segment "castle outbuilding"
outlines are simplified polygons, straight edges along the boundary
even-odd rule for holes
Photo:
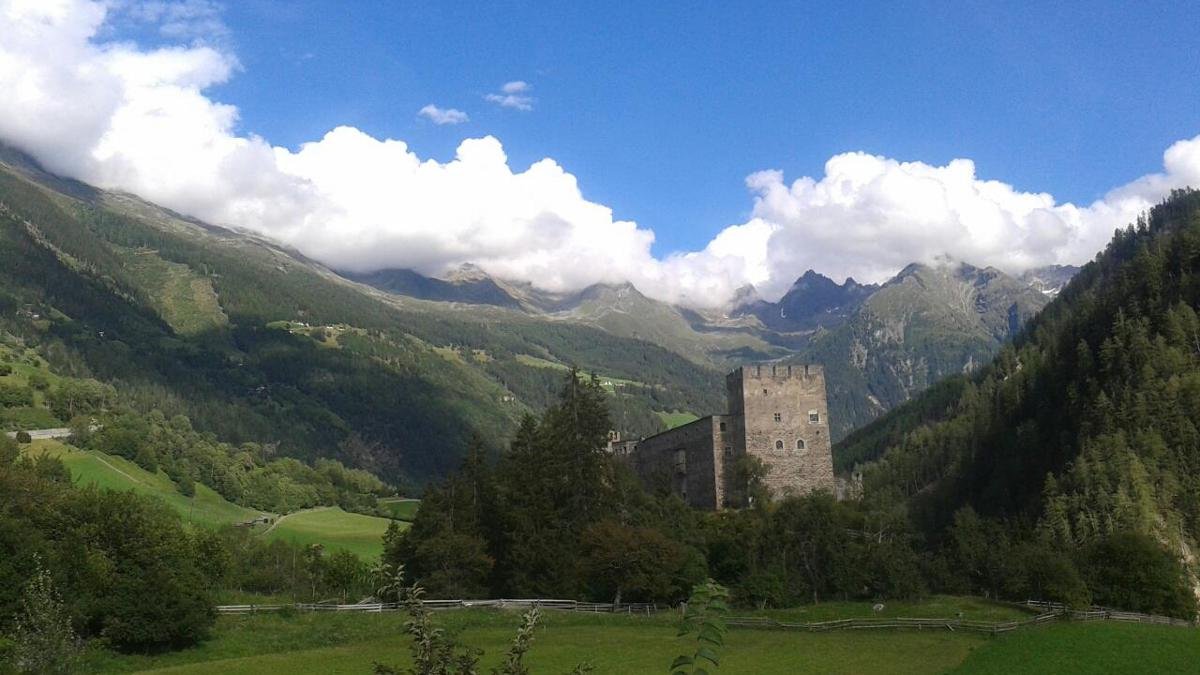
[[[741,367],[726,376],[728,413],[705,417],[637,442],[622,441],[617,453],[630,462],[642,480],[652,487],[667,487],[692,507],[710,510],[743,506],[746,499],[737,468],[742,457],[758,457],[767,469],[763,482],[773,497],[807,494],[818,490],[835,491],[824,374],[820,366],[763,364]]]

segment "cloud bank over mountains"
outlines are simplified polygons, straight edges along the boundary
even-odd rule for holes
[[[208,98],[206,89],[230,79],[240,69],[235,56],[174,23],[164,35],[189,35],[188,42],[158,49],[104,39],[112,5],[87,0],[0,0],[0,91],[8,92],[0,113],[0,138],[32,154],[51,170],[107,188],[125,190],[201,219],[270,235],[335,268],[361,272],[387,267],[411,268],[434,275],[469,261],[500,277],[529,281],[548,290],[573,290],[598,282],[631,282],[652,297],[699,307],[720,305],[749,282],[768,298],[780,296],[801,272],[811,267],[832,277],[878,282],[911,261],[933,262],[946,256],[1016,272],[1048,263],[1077,263],[1091,258],[1119,228],[1176,187],[1200,184],[1200,135],[1167,148],[1162,171],[1119,186],[1091,205],[1058,204],[1050,194],[1021,192],[1006,183],[978,178],[972,161],[960,158],[940,167],[849,151],[827,160],[824,177],[787,180],[779,171],[759,171],[745,180],[753,202],[748,222],[726,226],[703,250],[652,256],[654,233],[583,197],[575,176],[548,157],[521,171],[510,166],[500,141],[490,136],[462,140],[453,159],[443,162],[417,156],[402,140],[374,138],[353,127],[339,127],[293,151],[237,131],[238,109]],[[494,102],[519,109],[532,104],[525,82],[505,84]],[[204,13],[210,32],[224,30]],[[178,23],[180,13],[160,13]]]

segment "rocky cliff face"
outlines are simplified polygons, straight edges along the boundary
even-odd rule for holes
[[[997,349],[1048,301],[1048,297],[999,270],[960,264],[935,267],[913,263],[872,293],[841,325],[815,336],[797,360],[824,364],[830,387],[829,402],[835,439],[905,401],[945,376],[967,372],[990,359]]]
[[[764,326],[772,330],[785,332],[810,331],[820,328],[831,328],[840,324],[856,310],[879,286],[873,285],[860,285],[851,278],[840,284],[812,270],[807,270],[779,301],[772,303],[761,300],[751,291],[740,293],[730,313],[734,316],[753,316],[758,318]]]

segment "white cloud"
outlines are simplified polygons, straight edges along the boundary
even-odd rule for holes
[[[115,19],[154,25],[161,36],[169,39],[199,42],[218,42],[227,39],[231,33],[222,18],[223,6],[212,0],[109,0],[108,6]]]
[[[485,100],[495,103],[503,107],[526,111],[532,110],[534,99],[527,93],[533,88],[527,82],[518,80],[505,83],[500,89],[500,93],[493,93],[485,95]]]
[[[434,104],[429,104],[418,110],[418,115],[427,119],[438,125],[455,125],[469,121],[469,117],[467,113],[453,108],[442,109]]]
[[[1089,206],[1058,203],[1049,194],[1021,192],[1002,182],[980,179],[969,159],[937,166],[857,153],[840,154],[827,161],[823,176],[786,181],[778,171],[757,172],[746,180],[754,202],[748,222],[727,227],[701,250],[653,257],[654,232],[615,217],[610,208],[583,198],[575,177],[551,158],[519,171],[511,167],[500,141],[492,137],[462,140],[453,159],[443,162],[417,156],[402,140],[376,139],[352,127],[339,127],[294,151],[236,131],[237,108],[210,99],[204,91],[233,77],[238,63],[231,54],[202,42],[156,49],[103,40],[107,5],[83,0],[0,0],[0,92],[0,137],[32,153],[50,169],[107,188],[127,190],[195,217],[268,234],[331,266],[357,271],[400,266],[436,274],[470,261],[499,276],[529,281],[544,289],[573,290],[594,283],[631,281],[650,296],[697,306],[718,306],[745,283],[754,283],[767,298],[778,296],[808,267],[833,276],[876,282],[913,260],[932,262],[946,255],[1015,272],[1034,265],[1085,261],[1104,245],[1114,231],[1178,186],[1200,184],[1200,137],[1178,142],[1165,151],[1163,171],[1120,186]],[[499,89],[502,96],[528,96],[529,85],[514,81]]]

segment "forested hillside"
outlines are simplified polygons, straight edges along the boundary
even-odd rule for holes
[[[257,442],[301,458],[334,457],[392,480],[421,482],[456,465],[471,435],[479,435],[490,448],[499,447],[524,413],[544,407],[570,364],[605,376],[615,419],[630,433],[655,431],[661,423],[655,411],[714,409],[719,403],[720,375],[655,345],[579,325],[489,316],[448,315],[411,303],[407,305],[345,280],[294,253],[258,238],[191,221],[127,195],[107,193],[45,174],[15,152],[5,150],[0,175],[0,328],[43,351],[56,372],[117,384],[136,410],[188,416],[197,429],[233,443]]]
[[[1178,191],[1116,237],[995,360],[959,388],[930,392],[916,405],[892,414],[904,423],[857,439],[859,455],[885,454],[866,474],[866,493],[910,500],[914,521],[927,532],[939,533],[964,506],[1014,532],[1037,532],[1069,551],[1129,533],[1152,536],[1170,556],[1196,566],[1195,547],[1200,535],[1200,320],[1200,191]],[[958,394],[947,406],[946,393]]]

